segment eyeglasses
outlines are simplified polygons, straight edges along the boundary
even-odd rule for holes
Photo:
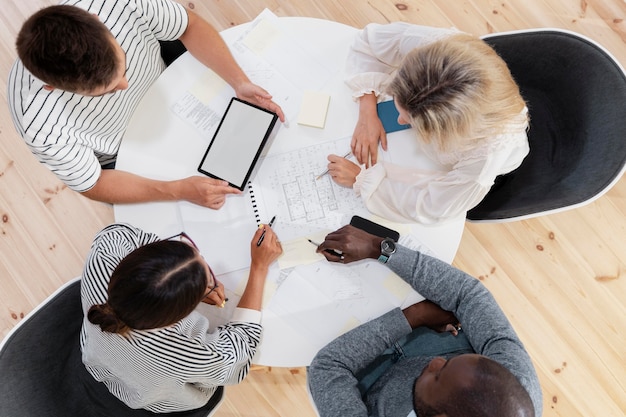
[[[193,247],[199,252],[199,248],[191,238],[184,232],[179,233],[163,240],[181,241]],[[207,285],[208,292],[205,293],[204,297],[209,296],[212,292],[218,288],[219,284],[208,262],[207,265],[210,275],[210,280],[212,281],[212,285]]]

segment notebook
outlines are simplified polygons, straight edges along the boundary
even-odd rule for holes
[[[303,97],[297,123],[303,125],[319,128],[324,128],[328,110],[330,98],[330,95],[326,93],[315,91],[305,91]]]
[[[408,129],[411,127],[409,124],[403,125],[398,124],[398,118],[399,114],[393,100],[378,103],[377,106],[378,117],[379,117],[383,125],[383,127],[386,133],[389,133],[406,129]]]

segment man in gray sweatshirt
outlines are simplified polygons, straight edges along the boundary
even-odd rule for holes
[[[317,354],[308,370],[308,382],[311,394],[320,416],[377,416],[404,417],[408,416],[487,417],[540,417],[542,413],[542,395],[540,385],[530,358],[509,322],[488,290],[476,279],[442,261],[397,245],[392,241],[374,236],[349,225],[329,234],[318,249],[329,261],[347,263],[368,258],[379,259],[428,300],[403,309],[395,309],[335,339]],[[460,322],[462,330],[449,326]]]

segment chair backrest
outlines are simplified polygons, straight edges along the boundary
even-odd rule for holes
[[[76,278],[62,287],[28,315],[7,335],[0,346],[0,417],[45,417],[76,416],[86,417],[99,416],[108,417],[112,416],[129,417],[158,415],[146,410],[135,410],[128,407],[109,392],[105,385],[96,381],[87,371],[82,363],[79,339],[83,318],[80,294],[80,279]],[[167,417],[206,417],[222,400],[224,387],[220,387],[206,406],[190,412],[170,413]]]
[[[574,208],[591,202],[608,190],[623,175],[626,159],[626,77],[620,64],[603,48],[593,41],[579,34],[559,29],[538,29],[494,34],[483,37],[506,62],[529,108],[530,120],[529,138],[530,153],[517,170],[499,177],[485,199],[467,213],[467,219],[474,221],[494,221],[517,220]]]

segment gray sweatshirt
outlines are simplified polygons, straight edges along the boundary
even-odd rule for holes
[[[315,404],[321,417],[334,416],[348,417],[369,416],[406,417],[412,410],[413,382],[433,356],[404,358],[395,363],[370,389],[365,398],[361,398],[355,375],[396,341],[413,331],[399,308],[356,328],[332,341],[317,354],[308,370],[308,383]],[[540,385],[529,355],[507,319],[490,293],[478,280],[438,259],[398,246],[398,250],[390,259],[387,265],[426,298],[438,304],[445,310],[452,311],[462,324],[465,333],[475,352],[486,356],[498,362],[515,375],[528,392],[534,405],[536,417],[542,416],[542,395]]]

